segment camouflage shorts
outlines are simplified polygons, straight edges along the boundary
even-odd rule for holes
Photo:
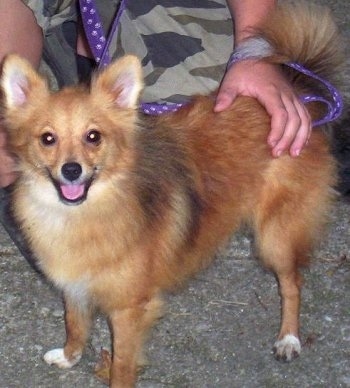
[[[43,30],[44,35],[49,31],[57,26],[61,25],[63,22],[71,20],[76,21],[76,9],[75,2],[71,0],[41,0],[43,1],[35,0],[22,0],[27,6],[31,8],[36,18],[37,22]]]
[[[121,17],[118,31],[113,37],[110,47],[110,55],[113,59],[130,52],[136,55],[142,60],[146,86],[143,97],[144,102],[162,101],[181,102],[188,96],[195,94],[208,94],[217,88],[225,71],[227,61],[233,48],[233,28],[231,15],[226,4],[226,0],[172,0],[149,0],[145,1],[129,0],[127,4],[127,9]],[[48,0],[40,1],[30,0],[26,2],[33,10],[39,23],[45,32],[55,28],[67,20],[76,20],[76,2],[67,0]],[[96,0],[97,6],[106,32],[113,21],[118,6],[119,0]]]

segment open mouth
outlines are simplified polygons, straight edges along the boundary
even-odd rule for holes
[[[89,189],[94,178],[94,174],[88,176],[83,171],[81,164],[74,162],[67,162],[62,165],[60,171],[59,176],[56,178],[52,175],[49,169],[47,169],[48,174],[53,184],[57,191],[59,197],[62,202],[69,205],[78,205],[85,201],[87,197]]]
[[[65,183],[59,182],[54,180],[54,184],[58,192],[61,201],[69,205],[78,205],[85,201],[87,197],[89,188],[92,180],[91,179],[86,182],[82,183]]]
[[[78,205],[85,201],[87,197],[89,189],[91,185],[93,179],[91,178],[83,182],[64,182],[54,179],[50,174],[50,177],[58,193],[58,195],[61,201],[68,205]]]
[[[86,183],[75,184],[73,183],[68,184],[62,183],[57,183],[61,200],[69,204],[79,204],[85,200],[87,196],[88,189],[90,185],[89,181]]]

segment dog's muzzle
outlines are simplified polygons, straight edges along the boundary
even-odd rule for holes
[[[62,178],[57,180],[50,176],[58,192],[60,199],[65,203],[69,205],[77,205],[81,203],[86,200],[88,191],[92,181],[92,177],[84,180],[83,173],[83,168],[79,163],[75,162],[68,162],[63,164],[61,168],[60,174]]]

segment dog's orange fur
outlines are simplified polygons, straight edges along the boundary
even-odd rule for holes
[[[327,213],[335,180],[335,164],[330,154],[326,138],[320,129],[315,129],[301,156],[293,159],[287,154],[277,159],[272,158],[266,141],[270,128],[270,119],[264,109],[252,98],[239,97],[230,109],[219,114],[213,113],[213,102],[211,97],[198,97],[188,106],[176,113],[157,118],[138,118],[135,108],[142,84],[140,64],[136,58],[128,56],[113,64],[95,77],[90,88],[73,87],[51,94],[45,82],[25,61],[16,56],[10,56],[5,61],[2,79],[6,120],[11,148],[18,156],[21,175],[15,191],[13,204],[15,215],[44,273],[63,291],[65,300],[67,339],[63,355],[49,361],[63,367],[71,366],[79,359],[88,335],[94,309],[101,309],[111,321],[114,353],[111,374],[111,387],[129,387],[135,384],[137,364],[145,336],[159,314],[161,291],[172,288],[209,262],[215,252],[243,222],[255,231],[257,250],[264,264],[277,275],[282,301],[282,319],[276,352],[278,357],[290,359],[299,352],[298,321],[301,280],[297,267],[307,263],[309,252]],[[303,5],[295,8],[280,8],[261,33],[275,45],[277,55],[269,60],[299,60],[327,72],[337,60],[336,48],[331,59],[329,45],[323,38],[331,33],[336,37],[332,22],[322,9]],[[74,162],[82,167],[82,181],[93,179],[85,200],[68,206],[52,182],[62,182],[62,166]],[[98,131],[102,138],[96,143],[88,141],[90,130]],[[317,34],[318,22],[322,16],[329,27]],[[56,140],[52,145],[44,143],[47,133]],[[313,106],[311,113],[315,117],[320,114],[321,107]],[[307,89],[303,78],[296,88]],[[300,39],[293,43],[296,33]]]

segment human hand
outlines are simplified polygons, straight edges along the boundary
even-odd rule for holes
[[[236,63],[228,69],[221,84],[216,100],[214,111],[219,112],[227,109],[238,95],[248,96],[256,98],[264,107],[271,117],[271,129],[267,141],[271,147],[273,156],[278,157],[288,148],[291,156],[298,156],[310,137],[312,128],[310,116],[306,108],[299,100],[292,87],[278,67],[275,65],[251,59],[247,59]]]

